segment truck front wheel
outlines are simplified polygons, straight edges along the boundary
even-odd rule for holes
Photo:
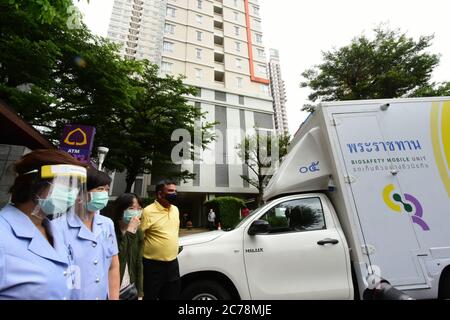
[[[217,282],[213,280],[200,280],[187,285],[182,291],[181,296],[182,300],[230,300],[231,296],[224,286]]]
[[[450,269],[448,269],[444,275],[440,282],[439,291],[439,299],[450,300]]]

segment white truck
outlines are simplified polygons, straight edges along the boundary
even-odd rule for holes
[[[241,221],[233,230],[210,232],[181,238],[180,243],[183,248],[179,256],[180,272],[182,279],[182,297],[188,299],[349,299],[372,298],[386,288],[403,293],[389,297],[423,299],[450,298],[450,97],[337,102],[325,103],[318,107],[303,124],[293,139],[288,153],[266,189],[265,198],[268,202]]]

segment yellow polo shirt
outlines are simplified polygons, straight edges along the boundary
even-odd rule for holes
[[[162,261],[171,261],[177,258],[179,247],[179,211],[176,206],[172,205],[168,208],[165,208],[156,201],[154,203],[146,207],[143,211],[141,219],[141,228],[144,234],[144,242],[143,257],[147,259]]]

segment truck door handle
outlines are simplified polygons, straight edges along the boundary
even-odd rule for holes
[[[316,243],[319,245],[332,244],[334,245],[339,243],[340,242],[336,239],[333,239],[328,238],[321,240]]]

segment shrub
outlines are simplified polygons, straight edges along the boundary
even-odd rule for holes
[[[207,207],[207,212],[212,208],[216,213],[223,229],[233,228],[239,223],[240,219],[240,210],[245,207],[245,203],[242,199],[234,197],[217,197],[217,198],[207,201],[203,204]]]

